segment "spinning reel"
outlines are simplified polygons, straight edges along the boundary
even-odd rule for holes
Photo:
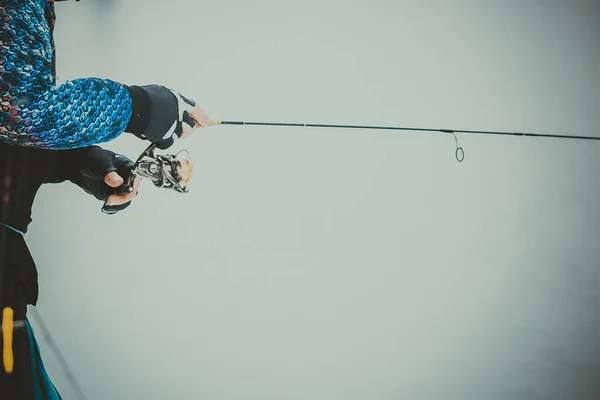
[[[123,185],[114,191],[115,194],[124,194],[133,192],[133,185],[138,174],[141,178],[150,180],[156,187],[161,188],[170,189],[180,193],[188,193],[193,168],[190,153],[186,150],[182,150],[175,154],[154,155],[156,144],[150,144],[139,157],[129,172],[129,177]],[[113,214],[123,208],[123,205],[115,206],[110,206],[105,203],[101,211],[107,214]]]
[[[139,157],[134,166],[134,177],[136,173],[142,177],[151,180],[156,187],[170,189],[174,190],[180,193],[187,193],[189,184],[192,174],[193,168],[190,155],[187,150],[182,150],[174,155],[154,155],[154,151],[156,146],[152,143]]]

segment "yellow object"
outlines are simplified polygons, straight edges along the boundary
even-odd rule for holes
[[[13,325],[14,312],[11,307],[7,307],[3,309],[2,322],[3,350],[3,358],[4,368],[6,373],[10,374],[13,372],[14,362],[13,351],[12,347],[13,339]]]

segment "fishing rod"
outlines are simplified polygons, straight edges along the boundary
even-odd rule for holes
[[[156,147],[155,143],[147,147],[134,164],[128,183],[114,192],[119,194],[130,193],[133,189],[133,185],[136,175],[153,182],[156,187],[175,190],[180,193],[188,193],[193,167],[189,152],[183,150],[174,155],[169,154],[161,155],[154,154]],[[455,140],[456,147],[455,154],[456,160],[461,163],[464,159],[464,149],[460,145],[456,133],[483,135],[491,135],[548,138],[580,140],[592,140],[599,141],[600,137],[522,132],[493,131],[410,127],[388,126],[356,125],[322,124],[279,122],[264,122],[230,121],[224,120],[222,121],[213,121],[212,125],[262,126],[275,127],[294,127],[348,129],[405,131],[420,132],[430,132],[446,134],[452,134]],[[108,213],[110,206],[105,205],[102,210]],[[196,127],[202,126],[197,122]]]
[[[342,125],[332,124],[289,123],[287,122],[257,122],[235,121],[217,121],[216,125],[233,125],[256,126],[304,127],[319,128],[352,129],[375,130],[414,131],[412,132],[432,132],[448,134],[452,134],[455,140],[456,146],[455,156],[458,162],[464,161],[464,150],[459,144],[456,133],[483,135],[518,136],[525,137],[552,138],[586,140],[600,140],[600,137],[588,136],[581,136],[558,134],[524,133],[520,132],[508,132],[496,131],[474,130],[446,129],[434,128],[405,127],[387,126]]]
[[[499,135],[527,136],[534,137],[558,138],[579,139],[600,140],[600,137],[578,136],[555,134],[528,133],[474,130],[445,129],[431,128],[402,127],[388,126],[374,126],[352,125],[311,124],[303,123],[289,123],[267,122],[224,121],[217,121],[216,125],[243,125],[266,126],[306,127],[327,128],[344,128],[355,129],[378,130],[422,131],[446,133],[461,133],[476,134]]]

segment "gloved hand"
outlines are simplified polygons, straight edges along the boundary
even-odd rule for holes
[[[192,100],[171,89],[158,85],[146,85],[144,86],[127,86],[128,90],[132,99],[132,114],[131,119],[125,131],[156,144],[159,149],[167,149],[179,138],[187,136],[197,128],[207,127],[218,125],[218,121],[212,121],[202,109]]]
[[[104,201],[102,211],[108,214],[113,214],[126,208],[130,205],[132,199],[136,197],[140,182],[140,177],[134,175],[133,170],[134,166],[134,162],[128,158],[97,146],[91,146],[88,151],[83,162],[84,165],[81,171],[84,184],[83,188],[98,199]]]

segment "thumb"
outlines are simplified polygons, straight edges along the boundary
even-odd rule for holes
[[[124,181],[122,177],[117,174],[117,172],[113,171],[107,174],[104,179],[105,183],[110,186],[115,188],[120,186],[123,185]]]

